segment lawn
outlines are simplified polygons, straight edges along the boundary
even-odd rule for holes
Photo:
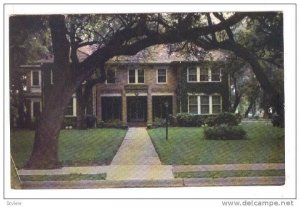
[[[148,132],[156,150],[163,164],[174,165],[186,165],[209,164],[225,164],[248,163],[284,163],[284,129],[274,127],[269,124],[263,123],[243,123],[242,126],[247,133],[247,139],[243,140],[204,140],[203,133],[204,128],[198,127],[173,127],[169,128],[169,138],[166,142],[165,135],[165,128],[148,129]]]
[[[56,175],[24,175],[20,176],[20,179],[23,181],[70,181],[89,180],[105,180],[106,176],[106,173],[102,173],[98,174],[74,174]]]
[[[59,140],[59,151],[58,153],[59,159],[63,166],[73,166],[96,165],[106,165],[110,163],[120,146],[127,131],[122,129],[102,128],[104,129],[72,130],[61,130]],[[28,130],[17,130],[11,132],[11,153],[14,160],[16,164],[17,168],[22,168],[28,159],[30,155],[32,149],[34,137],[34,131]]]

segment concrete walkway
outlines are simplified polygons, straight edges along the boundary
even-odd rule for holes
[[[173,179],[172,166],[162,165],[148,134],[145,127],[131,127],[128,131],[123,141],[121,146],[112,161],[109,169],[107,172],[107,176],[106,180],[164,180]]]

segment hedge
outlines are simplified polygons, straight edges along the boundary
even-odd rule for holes
[[[185,113],[178,113],[176,116],[170,117],[170,124],[174,126],[193,127],[210,126],[210,127],[214,126],[218,126],[225,125],[234,126],[238,125],[241,121],[241,115],[237,114],[225,112],[215,115],[200,115]]]
[[[246,137],[246,133],[244,129],[240,127],[236,126],[217,126],[219,127],[208,128],[204,130],[204,135],[205,139],[212,140],[238,140],[245,139]]]

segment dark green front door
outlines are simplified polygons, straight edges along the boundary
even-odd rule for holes
[[[145,122],[147,117],[147,97],[127,97],[127,105],[128,121],[131,122]]]

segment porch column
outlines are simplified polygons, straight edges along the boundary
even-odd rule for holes
[[[153,120],[152,113],[152,97],[150,93],[148,93],[147,100],[147,125],[152,125]]]
[[[96,92],[96,101],[97,99],[96,104],[96,111],[97,109],[96,113],[97,115],[97,119],[100,123],[101,122],[103,121],[102,116],[102,102],[101,97],[98,92],[97,94]]]
[[[122,124],[123,126],[127,126],[127,103],[126,92],[123,92],[122,95]]]

